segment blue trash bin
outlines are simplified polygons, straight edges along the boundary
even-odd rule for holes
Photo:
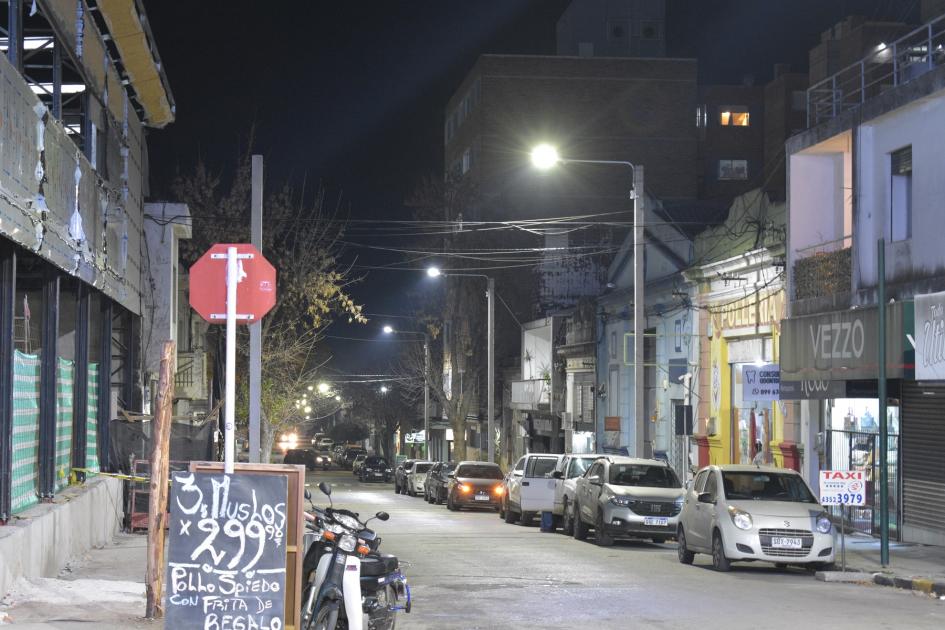
[[[541,514],[540,528],[542,532],[554,532],[554,520],[552,512],[548,511],[543,511]]]

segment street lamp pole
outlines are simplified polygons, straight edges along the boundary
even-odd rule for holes
[[[635,427],[634,454],[638,457],[651,458],[653,452],[648,419],[645,417],[645,379],[644,351],[645,311],[645,202],[644,171],[643,166],[620,160],[600,160],[561,158],[554,147],[545,144],[537,146],[532,152],[531,157],[536,168],[547,170],[559,163],[574,163],[628,166],[633,174],[633,186],[631,192],[633,203],[633,245],[634,295],[633,305],[634,319],[633,329],[634,357],[634,411]]]
[[[424,419],[423,423],[424,431],[424,449],[425,457],[431,460],[430,445],[430,390],[429,386],[430,376],[430,345],[429,334],[424,331],[399,331],[390,326],[385,326],[384,329],[385,334],[423,334],[424,365],[423,370],[424,392]]]

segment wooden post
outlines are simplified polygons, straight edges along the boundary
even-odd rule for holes
[[[169,441],[173,407],[176,345],[174,341],[168,341],[163,344],[153,429],[153,448],[150,460],[148,543],[146,579],[146,618],[151,619],[163,617],[163,587],[164,565],[165,523],[168,489]]]

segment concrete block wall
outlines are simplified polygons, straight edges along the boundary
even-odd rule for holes
[[[82,486],[69,488],[57,495],[54,503],[38,505],[18,515],[17,519],[0,528],[0,597],[4,596],[19,578],[55,577],[72,557],[82,554],[92,548],[101,547],[110,542],[119,530],[122,517],[122,482],[116,479],[100,477],[91,480]]]

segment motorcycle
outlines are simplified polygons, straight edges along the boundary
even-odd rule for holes
[[[302,598],[301,625],[302,630],[394,630],[397,611],[411,612],[410,590],[397,557],[379,552],[381,540],[366,524],[374,519],[385,521],[389,519],[387,512],[380,512],[363,524],[357,513],[335,508],[331,502],[331,487],[323,481],[318,487],[329,499],[331,507],[320,509],[311,504],[311,493],[306,489],[305,496],[314,511],[306,514],[305,553],[303,567],[305,585]]]

